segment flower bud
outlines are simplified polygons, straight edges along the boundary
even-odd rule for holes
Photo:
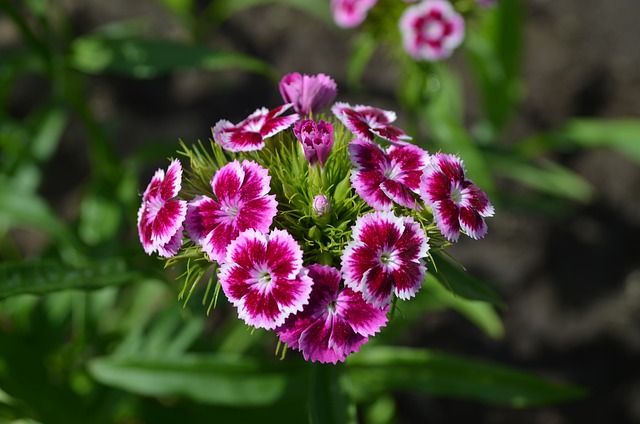
[[[318,217],[322,217],[326,215],[330,212],[330,205],[329,201],[325,195],[320,194],[315,196],[313,202],[313,211]]]
[[[322,120],[317,123],[312,120],[302,120],[294,124],[294,133],[303,146],[305,156],[311,166],[319,162],[323,167],[329,155],[333,142],[333,128],[331,124]]]
[[[330,77],[324,74],[311,75],[301,74],[296,72],[285,75],[280,81],[279,86],[280,92],[285,102],[292,103],[295,111],[301,115],[307,116],[312,112],[316,112],[333,101],[337,94],[337,87],[335,81]]]

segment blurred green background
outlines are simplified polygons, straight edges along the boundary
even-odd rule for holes
[[[503,0],[498,8],[469,13],[466,43],[446,62],[432,65],[411,63],[400,51],[389,19],[400,7],[395,0],[382,0],[363,27],[344,31],[332,24],[327,1],[65,0],[0,1],[0,422],[85,423],[240,422],[288,422],[441,423],[474,421],[484,423],[631,423],[640,421],[640,257],[637,242],[640,231],[640,101],[640,53],[634,44],[640,35],[636,21],[640,4],[632,0],[596,1]],[[179,300],[182,269],[163,269],[161,260],[144,255],[134,226],[141,193],[156,168],[166,166],[168,157],[175,157],[179,138],[189,143],[210,138],[210,126],[222,118],[237,122],[259,107],[281,104],[276,82],[285,72],[328,73],[338,82],[339,100],[373,105],[398,112],[398,121],[424,148],[461,153],[472,179],[489,192],[497,211],[484,241],[463,240],[450,251],[470,272],[441,264],[439,280],[429,277],[419,295],[360,353],[338,368],[304,363],[294,350],[282,361],[276,356],[274,335],[245,329],[223,298],[208,316],[201,286],[189,301]]]

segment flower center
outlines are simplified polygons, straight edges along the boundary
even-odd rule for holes
[[[386,164],[383,170],[385,177],[393,181],[396,181],[402,174],[402,170],[395,162],[391,162],[391,163]]]
[[[269,267],[264,263],[262,264],[256,264],[250,273],[251,277],[247,281],[258,286],[260,290],[264,291],[268,290],[273,280]]]
[[[328,314],[332,315],[336,315],[337,313],[337,308],[336,301],[333,301],[329,303],[326,308]]]
[[[444,23],[440,20],[435,19],[431,19],[426,22],[423,27],[423,34],[426,39],[431,40],[438,40],[442,38],[444,34],[444,27],[445,29]]]
[[[463,200],[463,196],[461,188],[457,185],[452,186],[451,195],[451,200],[458,205],[460,205],[461,204]]]
[[[164,206],[165,202],[160,196],[151,196],[147,201],[147,210],[151,216],[151,219],[155,219],[156,216],[160,209]]]
[[[401,265],[398,252],[394,249],[395,250],[387,249],[383,249],[380,253],[379,260],[383,267],[387,271],[392,271],[398,269]]]

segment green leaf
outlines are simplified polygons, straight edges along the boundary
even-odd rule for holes
[[[505,305],[498,295],[486,284],[474,278],[462,268],[437,254],[432,255],[435,266],[435,277],[441,284],[455,295],[471,300],[485,301],[499,308],[504,309]]]
[[[10,187],[10,182],[0,180],[0,220],[12,226],[23,226],[35,228],[58,242],[61,251],[69,260],[77,260],[80,255],[78,243],[76,239],[66,226],[55,214],[46,202],[36,195],[25,192],[16,195],[15,191]]]
[[[215,23],[220,23],[245,9],[261,5],[274,4],[281,4],[296,8],[316,17],[329,24],[333,23],[330,12],[329,3],[322,1],[296,0],[217,0],[212,2],[207,13]]]
[[[117,258],[100,262],[95,262],[81,268],[71,267],[52,261],[40,261],[13,263],[7,262],[0,264],[0,299],[22,294],[36,294],[41,295],[62,290],[75,289],[81,289],[85,290],[96,289],[107,286],[124,284],[131,281],[134,274],[126,268],[124,261]]]
[[[355,412],[355,405],[350,404],[347,394],[344,389],[341,379],[341,374],[344,368],[341,364],[337,365],[323,364],[309,364],[312,368],[311,375],[310,410],[311,424],[339,424],[356,423]]]
[[[640,119],[634,119],[604,120],[590,119],[577,119],[571,121],[562,129],[558,133],[556,139],[560,138],[565,139],[573,145],[585,148],[594,148],[599,147],[612,149],[640,163]]]
[[[280,401],[303,401],[306,384],[306,374],[295,368],[262,363],[234,355],[208,354],[186,354],[178,357],[161,359],[104,357],[92,360],[89,364],[89,372],[98,382],[145,396],[183,396],[199,402],[231,406],[260,406],[273,404]]]
[[[425,280],[424,288],[430,295],[435,297],[440,303],[455,310],[472,322],[486,334],[491,338],[498,339],[504,335],[504,327],[500,318],[491,304],[487,302],[476,300],[469,300],[456,295],[442,286],[433,274],[428,274]]]
[[[386,391],[395,391],[420,392],[435,396],[451,397],[513,407],[527,407],[552,404],[576,399],[585,395],[585,391],[579,387],[547,381],[527,372],[482,361],[420,349],[376,346],[365,346],[359,354],[349,357],[346,362],[348,376],[355,396],[359,398],[367,398]]]
[[[521,83],[519,77],[522,47],[522,30],[523,14],[521,2],[516,0],[500,2],[499,6],[484,12],[479,25],[468,32],[465,43],[481,93],[485,111],[487,117],[495,129],[503,128],[514,109],[514,105],[520,100],[522,94]]]
[[[487,153],[487,159],[494,171],[498,174],[512,179],[528,187],[544,193],[584,203],[590,202],[593,192],[591,185],[576,173],[554,162],[542,160],[538,160],[539,167],[514,155]]]
[[[378,46],[375,38],[369,32],[361,32],[356,39],[347,66],[347,81],[349,86],[354,87],[359,87],[360,85],[361,78]]]
[[[213,71],[235,69],[259,73],[271,77],[275,76],[275,70],[268,64],[258,59],[245,55],[215,50],[205,46],[181,43],[167,40],[155,39],[143,39],[113,38],[95,35],[90,35],[75,39],[71,47],[71,60],[72,66],[81,71],[92,74],[109,73],[144,79],[182,69],[200,69]]]

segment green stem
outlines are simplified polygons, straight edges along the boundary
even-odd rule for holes
[[[311,365],[310,392],[310,407],[309,416],[311,424],[348,424],[356,422],[355,411],[355,406],[350,401],[342,383],[342,372],[344,367],[342,363],[336,365],[315,363]]]

